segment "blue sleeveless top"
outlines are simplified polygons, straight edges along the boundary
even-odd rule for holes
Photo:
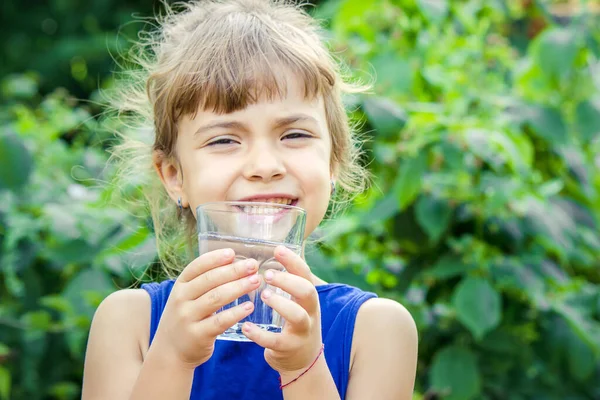
[[[213,355],[208,361],[195,369],[190,400],[210,400],[233,399],[239,400],[272,399],[283,399],[282,392],[279,388],[278,373],[267,364],[264,358],[264,349],[253,342],[241,342],[216,340]],[[345,398],[349,378],[350,356],[354,327],[357,313],[361,304],[377,295],[343,284],[327,284],[317,286],[321,309],[322,329],[322,336],[325,346],[325,357],[341,398]],[[168,280],[160,283],[143,284],[142,288],[150,294],[151,302],[150,344],[152,342],[162,313],[175,280]]]

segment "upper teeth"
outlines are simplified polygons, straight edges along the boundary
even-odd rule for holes
[[[265,206],[244,206],[243,209],[245,213],[256,214],[276,214],[279,210],[278,208]],[[260,200],[260,202],[265,203],[271,203],[276,204],[289,205],[292,203],[292,199],[286,198],[273,198],[269,199]]]
[[[266,199],[256,200],[259,202],[265,203],[269,203],[280,204],[289,205],[292,203],[292,199],[286,198],[269,198],[271,199]]]

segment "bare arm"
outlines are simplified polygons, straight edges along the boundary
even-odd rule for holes
[[[418,340],[417,330],[413,318],[403,306],[391,300],[376,298],[365,302],[359,310],[357,317],[353,339],[353,345],[356,349],[354,360],[351,369],[347,396],[347,400],[408,400],[412,399],[416,372]]]
[[[87,347],[84,372],[82,400],[111,399],[117,400],[134,399],[160,399],[164,398],[177,399],[188,399],[190,394],[193,370],[184,370],[176,368],[176,364],[160,353],[159,349],[150,348],[144,362],[142,348],[148,346],[150,318],[150,298],[144,290],[136,289],[117,291],[107,297],[101,304],[97,310],[92,323]]]
[[[223,249],[203,254],[186,266],[174,284],[162,314],[156,335],[145,357],[142,352],[148,348],[151,304],[149,295],[143,290],[125,290],[113,293],[104,300],[97,310],[92,323],[86,356],[82,400],[108,399],[115,400],[188,399],[190,394],[194,369],[208,360],[213,355],[215,338],[235,323],[240,321],[253,311],[253,303],[247,302],[214,315],[218,309],[258,287],[260,283],[255,275],[258,267],[256,260],[232,262],[235,254],[231,249]]]

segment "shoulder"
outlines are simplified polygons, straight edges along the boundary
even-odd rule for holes
[[[401,304],[393,300],[382,298],[373,298],[366,301],[359,309],[356,319],[353,344],[356,348],[355,354],[359,353],[361,348],[377,346],[385,346],[392,350],[400,345],[406,350],[416,350],[418,339],[418,334],[415,322],[409,311]]]
[[[418,341],[418,334],[415,322],[408,310],[398,302],[383,298],[374,298],[365,302],[360,308],[357,315],[352,344],[354,355],[351,363],[348,399],[365,398],[369,392],[373,396],[372,387],[379,387],[381,399],[411,399],[416,372]]]
[[[92,323],[91,332],[98,331],[99,334],[108,334],[115,328],[122,330],[126,326],[132,337],[138,341],[141,352],[143,356],[148,346],[150,319],[151,302],[150,297],[146,291],[142,289],[123,289],[112,293],[103,300],[96,310]]]
[[[412,336],[415,340],[417,337],[417,329],[414,320],[409,312],[404,306],[397,302],[386,298],[373,298],[366,301],[359,309],[356,322],[356,329],[364,329],[373,326],[385,325],[388,329],[392,329],[403,332],[408,336]]]
[[[103,300],[97,309],[95,314],[94,319],[101,318],[108,314],[113,318],[119,318],[128,317],[132,315],[137,315],[137,312],[144,311],[149,315],[150,298],[146,291],[142,289],[124,289],[113,292]]]

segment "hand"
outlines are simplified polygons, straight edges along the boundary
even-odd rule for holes
[[[191,262],[182,272],[175,283],[164,310],[152,345],[171,357],[175,355],[176,361],[185,367],[194,368],[206,362],[213,355],[215,338],[227,329],[253,312],[254,306],[250,301],[213,315],[217,310],[260,286],[257,273],[258,263],[251,259],[233,262],[234,252],[229,248],[206,253]]]
[[[302,258],[283,246],[278,246],[275,250],[275,257],[285,268],[287,272],[268,271],[263,275],[268,284],[280,288],[291,295],[293,299],[288,299],[267,290],[262,292],[262,300],[276,311],[286,320],[281,333],[276,333],[264,331],[255,325],[247,322],[243,326],[243,333],[252,341],[265,348],[265,360],[270,366],[281,374],[292,373],[306,369],[312,364],[319,352],[322,344],[320,307],[318,293],[311,279],[312,275],[308,266]]]

